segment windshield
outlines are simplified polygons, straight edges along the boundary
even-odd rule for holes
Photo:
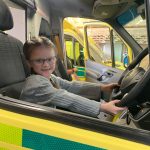
[[[131,21],[125,25],[124,26],[124,27],[127,31],[135,40],[144,50],[148,45],[147,40],[147,33],[146,24],[146,20],[141,17],[142,16],[138,16]]]
[[[145,16],[145,12],[144,8],[140,13],[139,10],[141,10],[141,6],[138,7],[133,7],[129,9],[127,10],[129,11],[127,11],[117,18],[118,21],[125,29],[134,39],[144,50],[148,45],[147,40],[147,32]]]
[[[145,15],[145,6],[143,5],[141,5],[137,7],[133,7],[129,9],[127,10],[129,11],[127,11],[117,18],[118,21],[124,28],[133,38],[142,48],[143,50],[148,47],[147,34],[147,29]],[[144,68],[146,71],[149,65],[149,56],[147,55],[140,63],[140,67]]]

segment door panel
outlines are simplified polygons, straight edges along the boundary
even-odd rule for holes
[[[102,65],[104,64],[97,63],[89,59],[86,62],[86,77],[87,81],[98,83],[113,83],[111,82],[115,83],[118,82],[119,79],[123,71],[124,70],[120,70],[116,68],[113,68],[108,66]]]
[[[134,146],[134,148],[138,150],[148,150],[150,137],[149,136],[149,132],[147,131],[120,126],[111,123],[107,123],[99,120],[84,116],[66,112],[51,108],[47,108],[43,106],[33,104],[31,105],[28,103],[20,101],[20,102],[14,99],[10,99],[6,98],[0,99],[0,103],[2,107],[0,110],[0,136],[0,149],[54,149],[59,149],[64,150],[68,149],[97,150],[110,150],[132,150]],[[6,108],[9,109],[11,108],[11,110],[5,110]],[[2,108],[5,107],[5,109]]]

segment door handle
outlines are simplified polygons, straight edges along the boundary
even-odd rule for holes
[[[111,78],[113,75],[113,73],[107,72],[103,72],[105,73],[101,75],[97,80],[99,81],[103,81],[107,79],[107,78]]]

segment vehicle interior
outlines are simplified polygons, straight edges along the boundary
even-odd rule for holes
[[[133,50],[134,59],[123,72],[121,71],[114,77],[120,85],[120,88],[114,89],[111,95],[110,99],[119,99],[120,101],[117,106],[122,107],[128,107],[128,111],[117,119],[122,118],[127,121],[125,127],[118,127],[124,129],[129,130],[125,136],[128,136],[130,131],[127,127],[132,128],[129,124],[130,120],[135,125],[136,130],[144,129],[140,132],[147,130],[148,134],[150,130],[150,94],[149,90],[150,84],[150,71],[149,67],[146,69],[141,67],[140,63],[144,58],[145,56],[150,55],[149,47],[143,49],[123,28],[117,21],[118,17],[123,15],[130,10],[131,6],[136,9],[144,5],[144,1],[136,0],[123,0],[117,1],[109,0],[111,1],[101,0],[78,0],[74,1],[64,0],[50,0],[34,1],[26,2],[28,1],[10,0],[19,5],[25,9],[27,19],[26,26],[26,39],[29,37],[41,35],[49,38],[57,45],[59,61],[56,71],[56,75],[60,76],[65,79],[70,80],[72,79],[66,74],[66,59],[64,55],[63,23],[63,19],[67,17],[80,17],[99,20],[110,24]],[[4,0],[0,0],[0,73],[0,102],[1,108],[8,110],[30,115],[32,110],[34,111],[33,116],[43,117],[46,118],[44,114],[46,110],[51,119],[58,121],[65,123],[84,124],[85,121],[91,126],[95,124],[95,126],[102,126],[104,124],[112,125],[115,129],[115,122],[112,122],[112,119],[106,119],[109,121],[104,122],[99,120],[73,113],[63,110],[59,110],[25,102],[20,100],[19,99],[20,94],[26,78],[29,76],[30,72],[27,65],[22,51],[23,45],[18,38],[9,35],[6,31],[13,28],[13,18],[11,12],[6,4]],[[35,18],[36,11],[40,11],[36,7],[36,2],[44,10],[49,14],[48,22],[43,19],[39,21],[40,26],[36,25],[34,30],[30,25]],[[102,78],[96,81],[99,83],[104,84],[106,83],[101,82]],[[69,121],[63,122],[63,118],[70,119]],[[39,27],[39,32],[35,33],[35,32]],[[148,138],[146,138],[144,142],[148,142]],[[37,111],[40,107],[42,111]],[[110,80],[109,82],[116,81],[114,80]],[[143,10],[145,7],[141,11],[143,16]],[[70,120],[74,117],[74,121]],[[149,62],[147,62],[148,66]]]

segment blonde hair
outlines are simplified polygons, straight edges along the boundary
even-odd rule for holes
[[[29,60],[30,60],[30,58],[32,51],[36,49],[36,48],[41,46],[48,47],[49,47],[49,48],[54,50],[57,56],[57,50],[55,46],[52,41],[45,37],[41,36],[39,37],[33,37],[31,40],[27,40],[24,44],[23,48],[23,52],[25,56],[26,59]]]

